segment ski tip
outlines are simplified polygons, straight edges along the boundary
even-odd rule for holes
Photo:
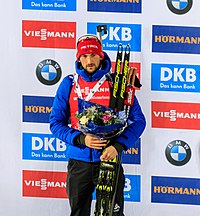
[[[120,43],[118,46],[118,52],[121,53],[123,52],[123,45]]]
[[[127,44],[125,50],[126,53],[129,53],[130,51],[130,46],[131,45]]]

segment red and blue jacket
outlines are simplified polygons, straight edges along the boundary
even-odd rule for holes
[[[67,157],[73,159],[79,160],[87,162],[99,162],[102,151],[89,148],[84,145],[76,143],[76,139],[82,132],[78,130],[78,122],[75,115],[78,109],[77,98],[78,96],[75,88],[73,75],[67,75],[62,81],[56,93],[53,104],[52,109],[50,116],[50,129],[53,135],[57,138],[65,142],[67,146]],[[136,96],[135,96],[134,100],[134,104],[131,106],[128,119],[130,123],[125,129],[115,140],[117,143],[121,143],[124,149],[126,150],[132,147],[144,131],[146,124],[146,120]],[[102,61],[101,66],[95,73],[91,74],[87,73],[82,67],[79,62],[75,62],[76,73],[79,75],[78,81],[83,97],[84,98],[90,90],[102,77],[110,72],[111,67],[111,63],[110,59],[106,53],[104,52],[105,57]],[[99,90],[93,95],[90,101],[96,103],[106,106],[110,105],[109,104],[110,98],[110,81],[108,78],[103,84]]]

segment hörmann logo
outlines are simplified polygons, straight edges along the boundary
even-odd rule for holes
[[[22,173],[22,177],[23,197],[36,197],[57,198],[68,198],[67,194],[66,193],[66,176],[67,176],[66,172],[59,172],[45,171],[27,170],[23,170]]]
[[[200,179],[192,178],[184,178],[170,177],[152,176],[151,183],[151,187],[152,193],[151,198],[151,202],[156,203],[166,203],[179,204],[200,205],[200,187],[199,185]]]
[[[193,3],[193,0],[167,0],[167,5],[170,10],[174,13],[180,15],[187,13],[191,8]]]
[[[22,9],[33,10],[48,10],[65,11],[76,11],[76,0],[42,0],[22,0]]]
[[[74,49],[75,49],[76,43],[76,23],[74,22],[61,22],[49,21],[23,20],[22,23],[22,47],[31,47],[52,48]]]
[[[141,24],[121,24],[107,23],[108,34],[102,35],[102,39],[103,47],[104,50],[108,50],[117,51],[119,43],[123,44],[124,48],[128,43],[130,46],[130,50],[133,51],[137,52],[141,52]],[[96,34],[96,26],[101,25],[105,25],[105,23],[88,23],[87,27],[89,35],[90,34]]]
[[[134,13],[141,13],[142,4],[142,0],[127,0],[123,1],[119,0],[88,0],[88,11],[99,12],[109,12]]]
[[[198,65],[188,65],[168,64],[159,64],[153,63],[151,69],[151,89],[157,91],[165,91],[186,92],[200,92],[200,75],[199,70],[200,72],[200,66]]]
[[[45,134],[27,133],[23,133],[22,136],[22,156],[24,160],[34,160],[53,161],[67,161],[66,152],[67,147],[65,142],[62,141],[54,137],[50,134]]]
[[[152,39],[152,51],[154,52],[175,53],[183,53],[196,54],[200,54],[200,27],[172,26],[159,26],[153,25],[153,31],[152,29],[153,34]]]
[[[55,98],[51,97],[35,96],[25,96],[25,94],[22,98],[23,108],[23,122],[30,122],[45,123],[49,123],[49,116],[52,109],[53,99]]]
[[[166,102],[152,101],[151,108],[152,106],[152,127],[155,128],[168,128],[183,129],[200,130],[200,104],[196,103],[191,103],[171,102]]]
[[[139,139],[134,143],[133,147],[122,153],[122,163],[125,164],[140,164],[141,162],[141,139]]]

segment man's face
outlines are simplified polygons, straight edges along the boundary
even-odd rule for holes
[[[99,55],[93,54],[85,54],[80,56],[80,61],[83,67],[88,73],[92,73],[96,71],[98,68],[100,63],[101,57]]]

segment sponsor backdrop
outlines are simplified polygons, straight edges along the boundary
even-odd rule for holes
[[[1,114],[0,157],[1,167],[0,190],[1,194],[0,203],[0,216],[7,216],[69,216],[69,208],[68,197],[66,193],[66,167],[68,159],[66,157],[66,144],[52,136],[48,122],[54,96],[61,80],[68,74],[74,72],[74,66],[77,38],[83,34],[90,33],[96,34],[96,25],[107,25],[108,34],[102,34],[103,49],[110,55],[114,69],[118,43],[122,43],[124,47],[130,43],[131,55],[131,65],[137,68],[137,73],[143,86],[136,92],[147,120],[147,127],[141,138],[128,151],[123,153],[123,161],[126,179],[124,191],[126,216],[151,216],[160,215],[167,216],[188,215],[199,216],[200,212],[200,120],[200,25],[199,16],[200,0],[156,0],[152,1],[142,0],[87,0],[83,1],[73,0],[17,0],[4,2],[1,8],[1,32],[0,36],[1,50]]]

